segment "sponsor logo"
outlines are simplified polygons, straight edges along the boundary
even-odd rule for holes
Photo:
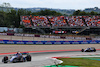
[[[75,37],[75,39],[83,39],[80,37]]]
[[[50,36],[50,38],[55,38],[55,36]]]
[[[24,42],[17,42],[17,44],[24,44]]]
[[[29,34],[24,34],[24,36],[33,37],[35,35]]]
[[[23,34],[13,34],[16,36],[23,36]]]
[[[44,44],[41,42],[36,42],[36,44]]]
[[[63,44],[70,44],[70,42],[63,42]]]
[[[46,36],[44,35],[40,35],[40,37],[44,38]]]
[[[49,38],[50,37],[45,35],[45,38]]]
[[[61,42],[54,42],[54,44],[61,44]]]
[[[52,44],[52,42],[45,42],[45,44]]]
[[[7,33],[0,33],[0,35],[7,35]]]
[[[4,41],[0,41],[0,43],[6,43]]]
[[[88,42],[81,42],[81,44],[88,44]]]
[[[61,37],[59,36],[55,36],[55,38],[59,39]]]
[[[66,39],[74,39],[74,37],[66,37]]]
[[[14,44],[14,42],[7,42],[7,44]]]
[[[79,42],[72,42],[72,44],[79,44]]]
[[[60,39],[60,36],[50,36],[50,38],[53,38]]]
[[[90,42],[90,44],[97,44],[97,42]]]
[[[26,42],[26,44],[35,44],[32,42]]]

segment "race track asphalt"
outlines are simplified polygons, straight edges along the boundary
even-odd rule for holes
[[[63,51],[59,52],[47,52],[35,53],[31,53],[32,59],[32,61],[30,62],[14,63],[8,63],[6,64],[2,63],[2,59],[4,56],[5,55],[1,55],[0,58],[0,67],[42,67],[48,65],[54,65],[56,63],[57,64],[60,62],[57,60],[49,58],[52,57],[60,57],[58,56],[62,57],[60,56],[64,57],[68,57],[80,55],[85,55],[89,54],[87,55],[96,54],[100,54],[100,51],[94,52],[87,52],[73,51]]]

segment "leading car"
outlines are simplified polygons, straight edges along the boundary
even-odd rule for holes
[[[2,60],[3,63],[13,62],[11,63],[24,62],[31,61],[31,55],[29,53],[25,52],[21,54],[23,55],[21,56],[16,56],[15,54],[12,56],[4,56]]]
[[[89,49],[89,47],[85,49],[80,50],[83,52],[96,52],[96,49],[94,47],[90,47]]]

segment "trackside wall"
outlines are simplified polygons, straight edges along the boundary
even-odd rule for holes
[[[0,40],[0,44],[100,44],[100,40],[92,40],[80,41],[26,41],[14,40]]]

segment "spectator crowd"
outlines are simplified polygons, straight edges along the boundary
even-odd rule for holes
[[[54,27],[59,27],[70,26],[71,27],[76,26],[74,27],[79,26],[84,26],[93,27],[98,26],[96,27],[100,26],[100,16],[35,16],[29,15],[31,16],[22,16],[21,19],[23,21],[21,21],[24,26],[27,27],[33,27],[31,26],[36,27],[51,27],[49,26]]]

